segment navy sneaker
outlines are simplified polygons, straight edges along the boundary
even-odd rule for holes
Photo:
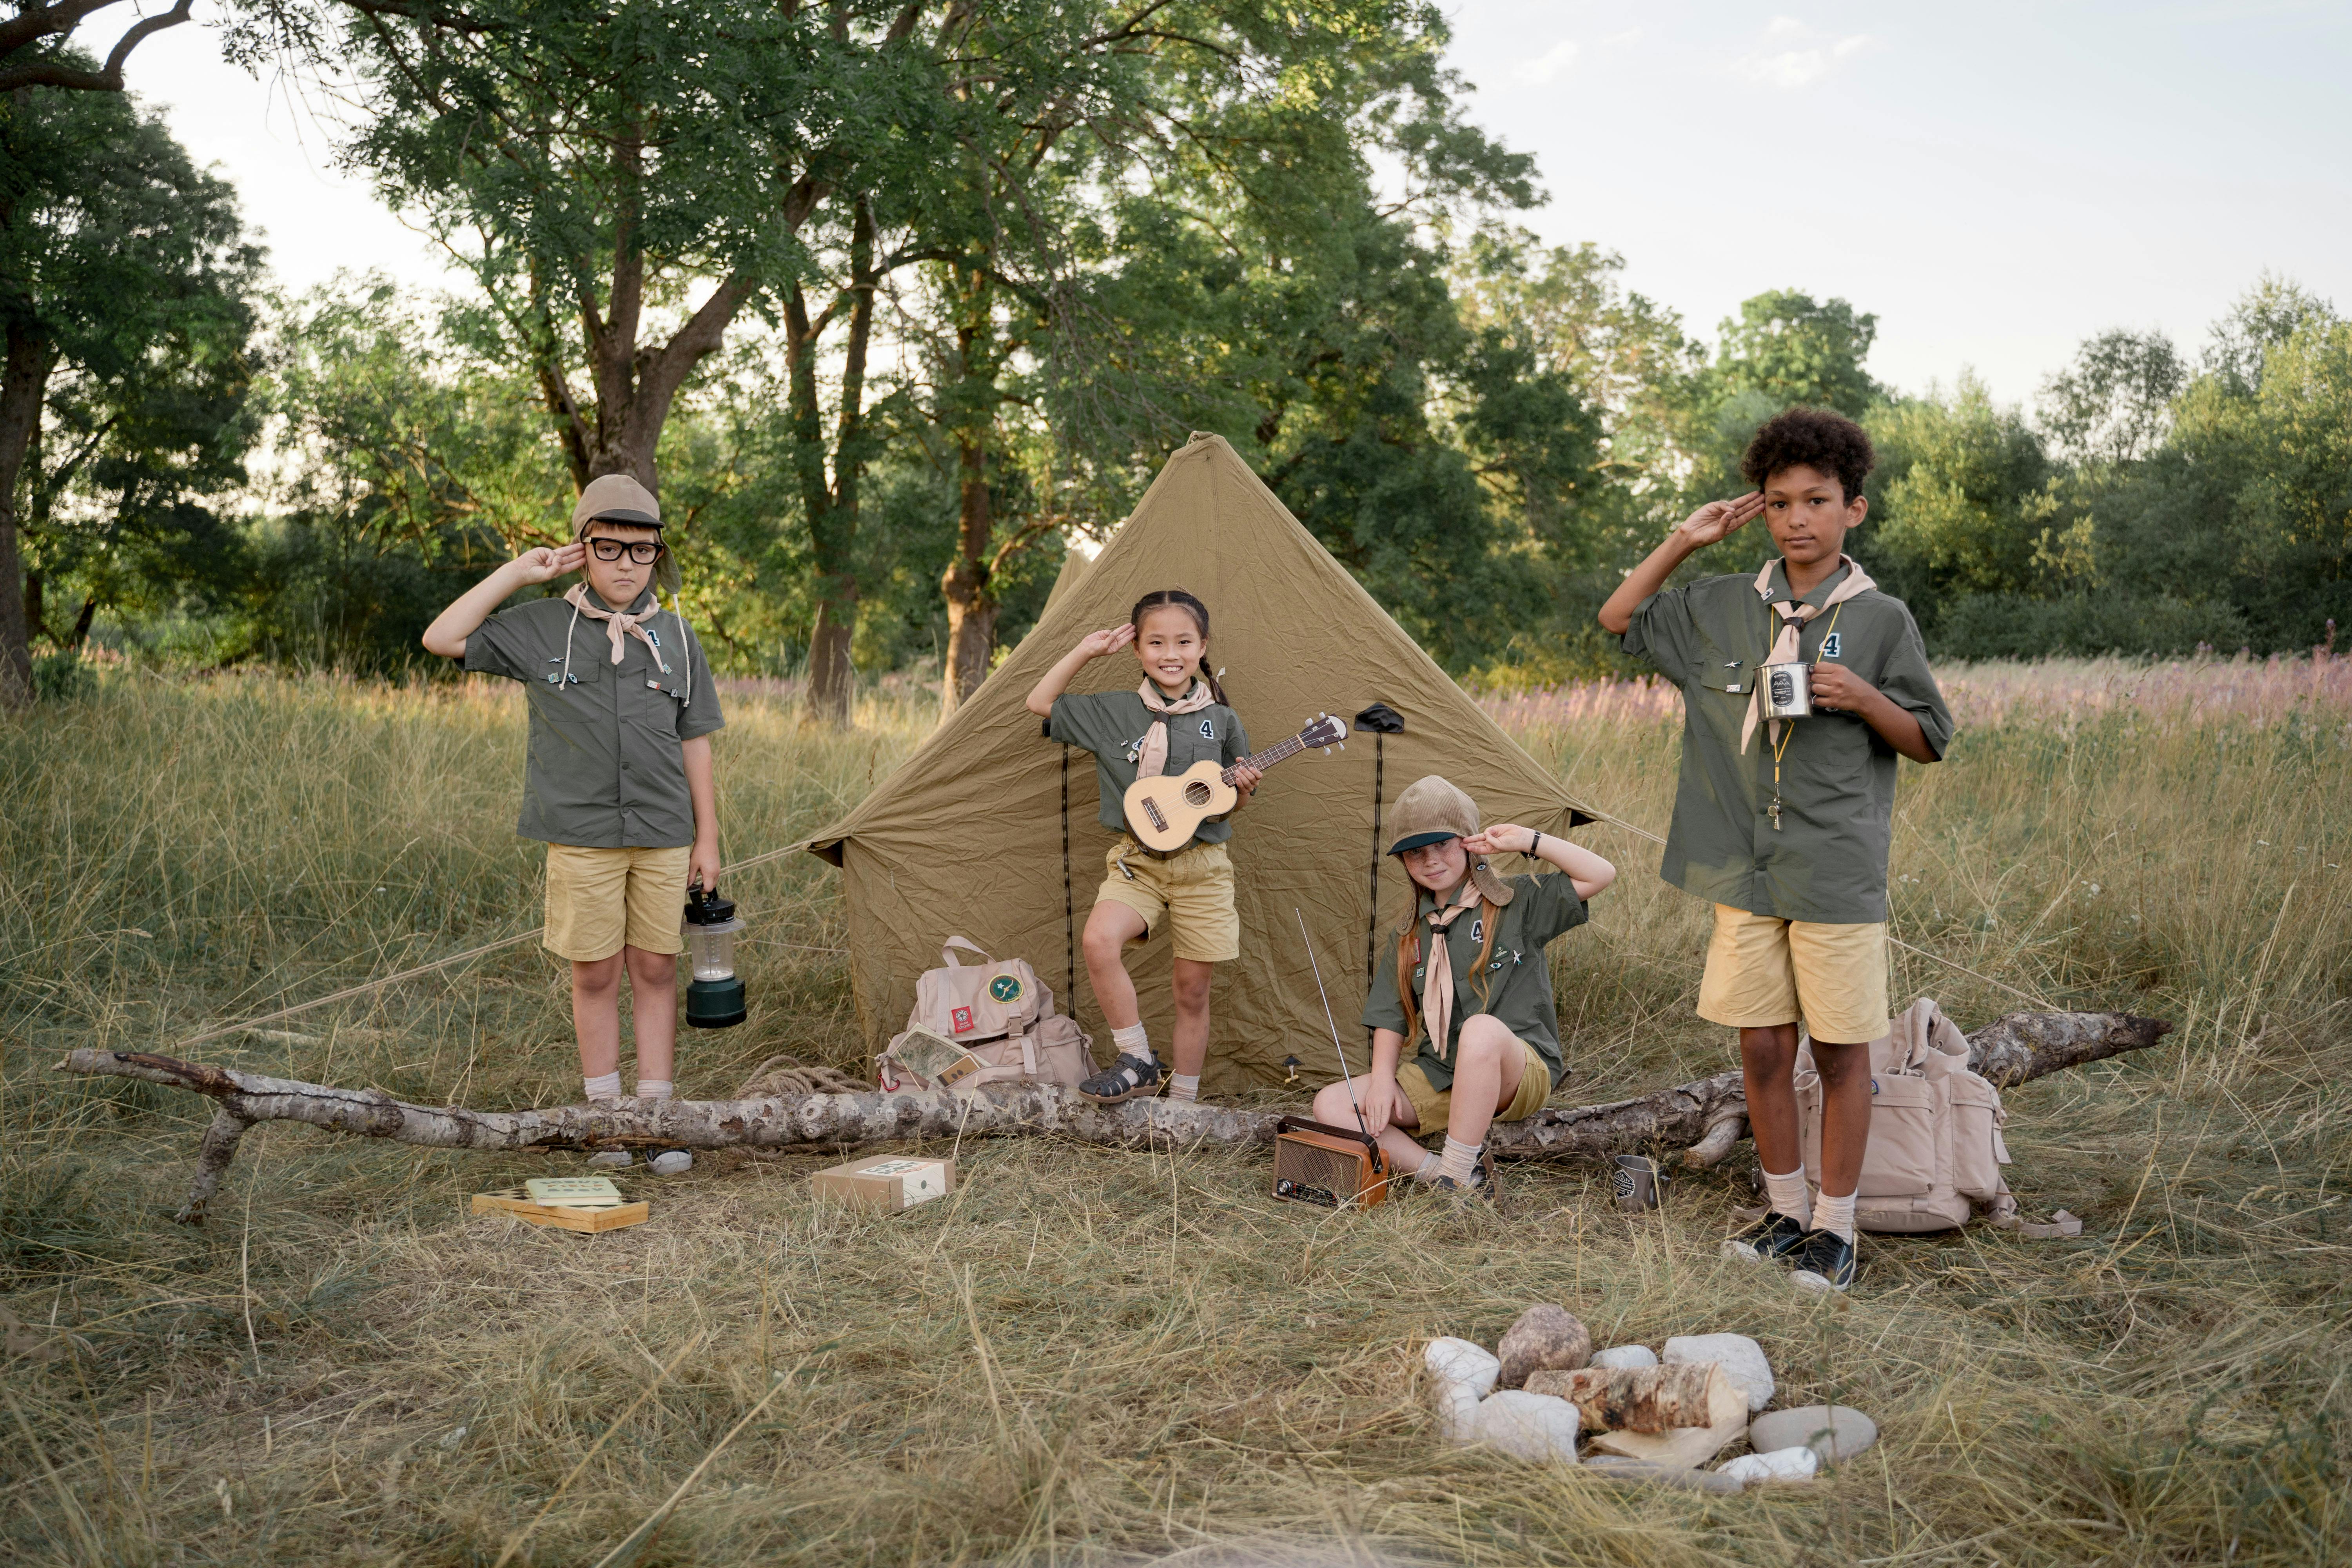
[[[1801,1247],[1808,1233],[1803,1226],[1790,1216],[1777,1211],[1769,1211],[1763,1218],[1721,1244],[1722,1256],[1749,1262],[1780,1260]]]
[[[1858,1270],[1855,1244],[1830,1230],[1808,1231],[1799,1247],[1785,1256],[1793,1268],[1791,1282],[1802,1289],[1821,1292],[1844,1293],[1853,1285]]]

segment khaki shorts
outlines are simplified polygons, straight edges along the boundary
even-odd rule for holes
[[[1177,957],[1198,962],[1223,962],[1239,958],[1240,948],[1234,872],[1226,844],[1196,844],[1166,859],[1158,858],[1124,837],[1114,843],[1106,858],[1107,877],[1097,892],[1097,902],[1110,901],[1135,910],[1145,921],[1147,941],[1166,919],[1172,922],[1172,951]]]
[[[583,847],[551,843],[547,848],[545,949],[573,962],[593,963],[610,958],[626,945],[649,953],[676,954],[683,950],[682,929],[691,847],[618,848]]]
[[[1884,922],[1839,924],[1790,921],[1717,904],[1697,1006],[1698,1015],[1708,1021],[1737,1027],[1763,1027],[1803,1020],[1811,1037],[1834,1044],[1863,1044],[1889,1034],[1887,928]]]
[[[1452,1090],[1435,1089],[1416,1059],[1400,1065],[1395,1082],[1414,1108],[1420,1124],[1412,1131],[1418,1136],[1444,1131],[1449,1123]],[[1518,1041],[1527,1058],[1519,1085],[1510,1103],[1496,1113],[1496,1120],[1505,1121],[1523,1121],[1543,1106],[1552,1089],[1549,1065],[1533,1045]]]

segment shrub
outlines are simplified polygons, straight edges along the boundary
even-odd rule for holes
[[[1953,601],[1938,618],[1927,640],[1937,659],[2032,659],[2055,656],[2168,655],[2189,652],[2200,645],[2231,651],[2246,644],[2249,625],[2237,608],[2225,604],[2192,604],[2169,596],[2144,597],[2091,594],[2045,599],[2000,593],[1969,595]]]

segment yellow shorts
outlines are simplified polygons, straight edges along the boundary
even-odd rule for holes
[[[1401,1064],[1395,1076],[1398,1086],[1413,1106],[1420,1123],[1413,1131],[1417,1137],[1444,1131],[1450,1120],[1452,1089],[1435,1089],[1416,1059]],[[1542,1107],[1551,1092],[1550,1066],[1532,1045],[1520,1041],[1526,1059],[1518,1087],[1510,1103],[1496,1113],[1496,1120],[1505,1121],[1523,1120]]]
[[[1835,924],[1785,921],[1718,904],[1697,1005],[1700,1017],[1734,1027],[1762,1027],[1803,1020],[1811,1037],[1836,1044],[1867,1044],[1889,1034],[1887,928],[1884,922]]]
[[[625,945],[655,954],[676,954],[683,950],[682,927],[691,847],[619,848],[583,847],[550,843],[547,849],[545,949],[562,958],[590,963],[610,958]]]
[[[1226,844],[1195,844],[1168,858],[1158,858],[1123,837],[1113,844],[1106,858],[1106,879],[1097,892],[1097,902],[1110,901],[1135,910],[1146,922],[1146,940],[1157,932],[1164,918],[1172,920],[1172,945],[1175,957],[1200,962],[1224,962],[1239,958],[1240,948],[1234,872]]]

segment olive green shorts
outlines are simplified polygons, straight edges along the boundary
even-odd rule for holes
[[[1396,1074],[1397,1085],[1412,1105],[1419,1119],[1416,1136],[1445,1131],[1450,1120],[1452,1090],[1434,1088],[1417,1060],[1401,1064]],[[1529,1117],[1548,1100],[1552,1088],[1549,1066],[1534,1046],[1520,1041],[1526,1058],[1517,1089],[1509,1104],[1496,1112],[1496,1121],[1513,1121]]]

